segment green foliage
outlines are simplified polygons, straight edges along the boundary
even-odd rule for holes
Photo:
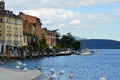
[[[24,51],[27,47],[28,46],[22,46],[22,48]]]
[[[65,35],[63,35],[61,39],[61,46],[64,48],[72,48],[72,44],[74,40],[74,39],[71,34],[67,35],[69,34]]]
[[[35,48],[33,46],[29,45],[28,46],[27,45],[28,49],[33,50]]]
[[[30,50],[37,51],[38,51],[40,43],[40,42],[36,35],[32,35],[34,36],[32,37],[30,42],[28,46]]]
[[[60,41],[61,43],[60,36],[60,35],[57,31],[56,36],[56,46],[59,46],[60,48],[61,44]]]
[[[45,37],[43,35],[43,37],[40,41],[40,46],[42,50],[43,50],[47,49],[48,46],[47,46]]]
[[[61,47],[67,49],[68,48],[77,50],[80,49],[80,41],[78,41],[70,34],[72,33],[67,33],[67,34],[62,36],[61,41]]]
[[[73,42],[73,46],[74,50],[79,50],[80,48],[80,41],[76,40]]]
[[[60,51],[62,49],[67,49],[67,48],[76,50],[80,49],[80,41],[76,40],[71,34],[72,33],[67,33],[67,34],[62,36],[60,40],[60,35],[58,32],[56,35],[56,42],[57,42],[55,47],[53,48],[57,51]],[[50,51],[50,49],[46,43],[46,39],[44,35],[43,35],[41,39],[39,40],[35,34],[31,39],[31,41],[28,46],[23,46],[23,49],[29,48],[30,50],[35,51],[41,50]]]
[[[61,46],[59,45],[55,45],[57,46],[53,47],[57,52],[61,50]]]
[[[31,39],[31,41],[28,46],[30,50],[34,51],[45,50],[49,50],[49,48],[47,44],[46,45],[46,40],[44,36],[41,37],[43,38],[39,40],[35,34]]]

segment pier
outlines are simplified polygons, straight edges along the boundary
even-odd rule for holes
[[[17,54],[12,54],[12,53],[8,55],[9,54],[0,54],[0,58],[3,59],[8,59],[6,60],[13,59],[21,59],[34,58],[46,57],[55,56],[63,56],[72,55],[72,53],[70,52],[64,52],[50,53],[44,53],[32,52],[31,54],[29,53],[25,53],[21,55],[22,54],[19,54],[15,53]]]

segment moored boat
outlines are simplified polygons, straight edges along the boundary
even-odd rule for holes
[[[92,51],[88,49],[83,49],[75,54],[80,55],[90,55],[94,54],[94,51]]]

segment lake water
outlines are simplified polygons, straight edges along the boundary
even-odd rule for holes
[[[39,79],[41,80],[45,80],[45,77],[50,77],[47,75],[50,75],[49,71],[52,67],[53,68],[55,69],[55,73],[59,79],[60,80],[71,80],[69,79],[69,75],[70,73],[74,74],[74,76],[73,80],[99,80],[97,79],[101,76],[103,76],[108,80],[120,80],[120,49],[94,49],[95,53],[94,55],[84,56],[76,55],[64,56],[52,57],[48,57],[39,59],[25,60],[21,61],[22,63],[26,63],[28,69],[35,69],[35,67],[36,65],[42,68],[42,72],[46,75],[43,77]],[[1,67],[11,68],[15,68],[16,64],[16,60],[5,63],[5,65],[1,65]],[[65,72],[65,74],[60,76],[59,71],[64,70]]]

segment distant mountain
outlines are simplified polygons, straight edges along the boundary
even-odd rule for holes
[[[96,49],[120,49],[120,41],[111,40],[101,39],[87,39],[85,40],[81,40],[82,42],[82,48]]]

